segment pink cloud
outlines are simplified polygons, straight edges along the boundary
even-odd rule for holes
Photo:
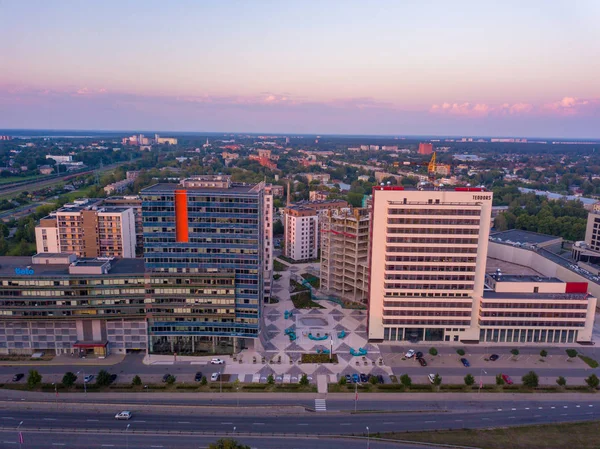
[[[434,104],[429,111],[433,113],[447,114],[465,116],[484,116],[489,114],[492,109],[489,105],[480,103],[474,104],[467,102],[459,104],[460,103],[444,103],[440,105]]]
[[[575,97],[564,97],[559,101],[545,104],[541,107],[545,111],[556,113],[563,115],[576,115],[596,110],[597,111],[600,106],[600,99],[582,99]]]

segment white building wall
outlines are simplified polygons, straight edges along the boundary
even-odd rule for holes
[[[36,249],[37,253],[60,253],[60,242],[58,236],[58,229],[55,227],[41,227],[39,226],[35,228],[36,244]]]

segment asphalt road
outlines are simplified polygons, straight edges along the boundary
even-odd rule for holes
[[[204,449],[221,437],[218,436],[197,436],[188,435],[172,436],[130,433],[110,434],[105,433],[91,434],[83,434],[44,432],[27,432],[23,434],[24,440],[23,449],[108,449],[112,448],[143,449]],[[346,449],[364,449],[367,444],[366,440],[319,438],[294,437],[276,438],[263,436],[259,437],[251,437],[237,434],[232,436],[236,441],[247,445],[254,449],[330,449],[342,446]],[[370,440],[370,449],[423,449],[422,445],[416,445],[397,443],[378,442]],[[3,448],[19,448],[18,434],[14,431],[0,431],[0,442]],[[427,446],[434,449],[436,446]]]

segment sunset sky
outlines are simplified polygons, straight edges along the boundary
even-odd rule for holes
[[[478,135],[600,138],[600,1],[408,1],[170,1],[30,1],[2,0],[0,4],[0,128],[37,128],[306,133]]]

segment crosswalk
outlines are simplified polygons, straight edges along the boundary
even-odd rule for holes
[[[315,399],[315,411],[319,412],[326,411],[327,411],[326,404],[326,400],[324,399]]]

